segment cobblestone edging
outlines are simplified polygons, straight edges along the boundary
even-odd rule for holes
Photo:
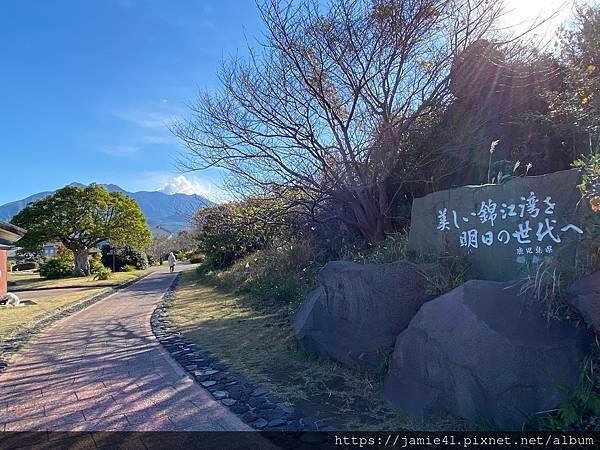
[[[164,295],[162,300],[151,316],[151,323],[154,334],[162,345],[170,354],[199,384],[210,392],[215,399],[219,401],[255,429],[263,431],[294,431],[298,432],[315,431],[332,431],[336,429],[330,420],[319,420],[286,403],[283,399],[256,386],[242,376],[228,370],[227,366],[219,362],[213,357],[199,350],[196,345],[186,340],[169,321],[166,315],[175,298],[175,292],[180,276],[178,276]]]
[[[36,335],[55,322],[82,310],[100,301],[121,289],[125,288],[149,275],[149,273],[137,278],[126,282],[120,285],[112,287],[107,292],[101,293],[71,306],[65,309],[56,312],[36,323],[32,326],[21,331],[11,338],[3,342],[0,342],[0,374],[8,367],[10,358],[16,354]]]

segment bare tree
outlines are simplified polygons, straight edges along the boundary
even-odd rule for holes
[[[218,167],[226,169],[245,190],[256,192],[301,193],[293,198],[309,212],[325,204],[337,206],[328,209],[336,219],[359,230],[371,242],[381,241],[390,226],[390,206],[398,185],[397,174],[403,175],[400,184],[419,181],[419,168],[437,157],[434,151],[413,155],[406,138],[449,101],[449,85],[453,59],[473,43],[494,34],[495,22],[503,12],[500,3],[486,0],[334,0],[326,9],[316,0],[307,0],[299,3],[268,0],[258,5],[267,30],[266,42],[246,60],[231,60],[220,71],[222,87],[218,93],[200,95],[189,119],[175,124],[172,129],[190,151],[183,165],[190,170]]]
[[[173,250],[174,243],[174,239],[170,236],[164,235],[153,236],[152,242],[148,248],[147,253],[157,261],[162,266],[163,261],[169,253],[169,252]]]

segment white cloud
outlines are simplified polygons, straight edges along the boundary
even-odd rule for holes
[[[105,147],[100,149],[101,152],[112,156],[125,157],[130,156],[136,153],[139,149],[138,147],[129,145],[114,145],[116,146]]]
[[[196,194],[211,199],[213,199],[217,193],[217,188],[212,183],[202,182],[195,180],[191,180],[182,175],[180,175],[173,178],[171,181],[167,182],[161,190],[167,194],[172,195],[170,194],[180,193],[190,195]]]
[[[169,123],[173,120],[173,115],[152,111],[147,111],[136,109],[129,109],[127,110],[117,110],[112,112],[114,116],[120,119],[134,124],[139,127],[156,131],[167,131]]]

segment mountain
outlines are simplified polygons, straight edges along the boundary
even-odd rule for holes
[[[113,184],[103,185],[111,192],[121,192],[135,199],[146,217],[148,224],[155,233],[168,231],[175,233],[189,226],[189,219],[194,211],[200,208],[212,205],[211,201],[199,195],[175,194],[169,194],[159,191],[148,191],[128,192]],[[53,193],[53,190],[34,194],[26,198],[5,204],[0,206],[0,220],[9,221],[15,215],[29,204],[35,201]],[[85,185],[78,183],[73,183],[70,185],[81,187]]]

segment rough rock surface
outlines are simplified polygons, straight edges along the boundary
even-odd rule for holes
[[[577,186],[581,176],[577,170],[567,170],[539,176],[516,177],[506,183],[477,186],[465,186],[433,193],[413,200],[408,248],[412,252],[436,257],[442,255],[461,256],[467,258],[470,265],[469,278],[500,281],[519,279],[526,273],[526,267],[550,256],[558,256],[564,268],[573,268],[578,248],[584,236],[572,228],[562,228],[573,224],[583,231],[588,211],[587,202],[581,202],[581,193]],[[517,237],[519,230],[526,230]],[[439,213],[445,213],[444,221]],[[550,228],[552,233],[545,233]]]
[[[566,300],[584,319],[594,330],[595,332],[600,334],[600,272],[596,272],[579,280],[570,287],[567,291]]]
[[[558,386],[564,384],[572,386],[576,383],[590,344],[590,337],[585,327],[578,327],[566,322],[547,322],[542,316],[540,308],[518,295],[519,286],[514,283],[472,280],[446,294],[423,305],[406,330],[398,336],[384,388],[387,401],[414,416],[422,416],[430,412],[448,411],[471,420],[487,419],[504,428],[519,428],[531,414],[553,408],[561,401],[563,393]]]
[[[391,350],[396,337],[408,324],[423,303],[431,298],[426,291],[426,274],[434,270],[436,265],[416,265],[409,262],[401,261],[385,264],[370,264],[364,265],[350,262],[334,261],[327,264],[320,272],[318,277],[319,285],[307,298],[295,314],[293,321],[295,334],[308,353],[330,357],[343,363],[374,369],[381,365]]]

